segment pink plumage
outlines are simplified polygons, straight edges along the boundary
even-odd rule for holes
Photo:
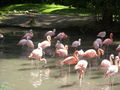
[[[110,33],[110,38],[108,38],[103,41],[103,45],[109,45],[113,43],[113,39],[112,36],[113,38],[113,33]]]
[[[116,49],[116,51],[120,51],[120,45],[118,45]]]
[[[68,37],[68,35],[67,35],[63,32],[60,33],[54,38],[62,40],[63,39]]]
[[[65,45],[64,49],[60,49],[56,50],[56,53],[60,56],[64,57],[68,56],[68,45]]]
[[[97,36],[99,37],[103,37],[102,38],[106,36],[106,32],[104,31],[100,32],[99,32]]]
[[[52,29],[54,30],[52,32],[51,30],[46,32],[45,35],[45,36],[49,36],[48,35],[52,37],[53,36],[55,35],[56,29]]]

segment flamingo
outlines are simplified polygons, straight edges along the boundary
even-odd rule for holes
[[[44,49],[51,46],[51,36],[47,36],[47,40],[44,41],[40,43],[38,43],[38,48],[41,47]]]
[[[104,31],[100,32],[99,32],[97,36],[103,38],[106,36],[106,32]]]
[[[68,37],[68,35],[67,35],[63,32],[59,33],[55,38],[56,39],[60,39],[60,41],[63,39]]]
[[[111,65],[105,73],[105,77],[111,76],[117,73],[118,73],[118,62],[120,59],[118,56],[116,56],[114,61],[115,63],[115,65]]]
[[[17,45],[25,46],[25,45],[29,47],[30,48],[34,49],[34,45],[32,41],[33,40],[25,39],[21,39],[18,43]]]
[[[80,37],[78,41],[75,41],[71,44],[73,45],[71,46],[76,48],[81,45],[81,40]]]
[[[45,35],[45,36],[49,36],[48,35],[52,37],[53,36],[55,35],[56,29],[52,29],[54,30],[52,32],[51,30],[46,32]]]
[[[44,61],[45,63],[46,64],[47,64],[47,60],[44,58],[42,58],[43,54],[43,50],[40,46],[39,48],[33,50],[28,57],[29,59],[33,58],[31,59],[35,59],[39,61]]]
[[[85,51],[83,55],[84,57],[88,57],[88,58],[96,58],[99,57],[100,55],[104,55],[104,50],[103,49],[101,49],[100,48],[97,50],[97,52],[94,49],[89,49]],[[97,53],[98,52],[98,53]]]
[[[60,63],[61,65],[68,64],[69,66],[69,73],[70,71],[70,66],[71,64],[75,64],[79,61],[78,56],[78,50],[76,50],[73,55],[74,56],[70,56],[66,58],[62,61]]]
[[[116,49],[116,51],[120,51],[120,45],[118,45]]]
[[[33,32],[31,28],[30,31],[25,34],[22,38],[26,39],[27,38],[31,39],[33,36]]]
[[[113,33],[110,33],[110,38],[108,38],[103,41],[103,45],[108,45],[112,44],[113,40]]]
[[[64,57],[68,56],[68,45],[65,45],[64,49],[60,49],[56,50],[56,53],[60,56]]]
[[[98,38],[93,42],[93,47],[96,49],[100,48],[102,45],[102,39]]]
[[[96,50],[92,49],[89,49],[82,53],[81,56],[89,58],[97,58],[101,55],[104,55],[104,50],[100,48],[99,48],[96,53]],[[89,67],[91,67],[91,62],[90,64],[91,61],[89,59]]]
[[[112,65],[113,65],[114,54],[112,54],[109,56],[109,60],[107,59],[103,59],[100,65],[100,67],[102,67],[106,69]]]
[[[57,42],[55,46],[57,51],[58,48],[59,49],[64,49],[65,47],[58,39]]]
[[[103,45],[109,46],[110,45],[113,43],[113,33],[110,33],[110,38],[108,38],[103,41]],[[108,46],[107,48],[107,52],[108,52]],[[109,53],[107,53],[107,54],[108,54]],[[106,57],[107,57],[107,56],[106,55]]]
[[[79,70],[80,74],[79,77],[81,80],[84,76],[84,74],[87,68],[88,64],[89,63],[85,60],[82,60],[78,61],[78,62],[75,66],[75,68],[74,66],[75,70]]]

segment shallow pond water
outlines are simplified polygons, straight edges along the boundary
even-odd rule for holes
[[[59,64],[59,60],[60,61],[64,59],[59,57],[54,57],[46,56],[46,58],[48,62],[48,64],[44,66],[44,63],[33,60],[29,60],[27,57],[30,52],[27,47],[21,47],[16,45],[22,35],[14,36],[7,36],[6,34],[6,38],[5,40],[2,44],[0,48],[0,90],[45,90],[119,90],[120,88],[120,73],[119,73],[114,76],[110,78],[109,77],[107,78],[104,77],[104,71],[99,68],[99,64],[98,66],[96,62],[92,65],[94,66],[90,68],[88,67],[83,80],[79,80],[78,74],[77,73],[74,69],[74,65],[71,65],[70,70],[71,70],[69,73],[68,69],[68,65],[64,65],[62,68]],[[93,44],[90,44],[97,38],[94,36],[89,36],[89,38],[85,40],[86,42],[83,41],[83,43],[81,47],[79,49],[83,48],[84,49],[93,48],[89,46]],[[36,31],[36,35],[34,39],[33,37],[33,41],[35,41],[35,44],[38,44],[36,43],[43,40],[38,39],[37,33]],[[114,51],[115,46],[113,45],[110,53],[113,53]],[[100,59],[104,57],[102,57],[98,59],[94,59],[93,61],[99,60]],[[43,37],[42,36],[44,33],[45,32],[40,32],[43,33],[39,36]],[[70,43],[70,39],[69,42],[70,44],[72,41],[72,39]],[[83,37],[80,38],[84,38],[84,35]],[[6,30],[5,27],[4,30]]]

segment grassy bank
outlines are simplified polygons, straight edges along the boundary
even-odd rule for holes
[[[71,8],[70,8],[67,6],[58,5],[52,4],[15,4],[13,5],[12,5],[4,7],[1,8],[0,13],[1,15],[10,14],[25,14],[26,11],[32,10],[36,10],[38,14],[65,14],[70,15],[73,14],[71,15],[75,14],[79,15],[86,16],[90,15],[90,12],[87,12],[89,11],[83,8],[78,9],[73,7]]]

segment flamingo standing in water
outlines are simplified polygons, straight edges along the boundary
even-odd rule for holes
[[[116,63],[113,65],[111,65],[105,73],[105,77],[111,76],[117,73],[118,73],[118,67],[119,63],[118,63],[120,60],[120,58],[117,56],[116,55],[114,62]]]
[[[82,60],[78,61],[78,62],[75,66],[75,70],[78,70],[80,74],[79,75],[79,79],[82,79],[84,76],[84,74],[87,68],[88,64],[89,63],[85,60]]]
[[[69,73],[70,71],[70,66],[71,64],[75,64],[79,61],[78,56],[78,50],[76,50],[73,55],[74,56],[70,56],[66,58],[62,61],[60,63],[61,65],[68,64],[69,66]]]
[[[110,33],[110,38],[108,38],[103,41],[103,45],[106,45],[107,47],[107,54],[108,54],[108,46],[112,44],[113,42],[113,33]],[[107,56],[108,56],[108,55],[107,55]]]
[[[52,29],[54,30],[52,32],[51,30],[46,32],[45,35],[45,36],[49,36],[48,35],[52,37],[53,36],[55,35],[56,29]]]
[[[39,48],[33,50],[28,57],[30,60],[32,58],[37,60],[40,61],[44,61],[45,63],[46,64],[47,64],[47,60],[44,58],[42,58],[43,54],[43,50],[40,46]]]
[[[41,47],[44,49],[51,46],[51,36],[47,36],[47,40],[44,41],[40,43],[38,43],[38,48]]]
[[[75,41],[72,43],[72,47],[75,47],[76,48],[81,45],[81,39],[77,40],[79,41]]]
[[[64,49],[57,49],[56,52],[59,56],[65,57],[68,56],[68,45],[65,45]]]
[[[96,58],[99,57],[100,55],[104,55],[104,50],[103,49],[98,48],[97,52],[94,49],[89,49],[85,51],[83,55],[84,57],[88,57],[88,58]],[[97,53],[97,52],[99,52]]]
[[[99,48],[96,53],[96,50],[92,49],[89,49],[84,52],[82,52],[81,56],[83,57],[92,58],[96,58],[100,56],[100,55],[104,55],[104,50]],[[89,65],[91,68],[91,66],[90,63],[91,64],[89,59]],[[80,56],[80,55],[79,54],[79,56]]]
[[[109,68],[112,64],[113,65],[114,54],[112,54],[109,56],[109,60],[107,59],[103,59],[100,65],[101,68],[108,69],[108,66]]]

